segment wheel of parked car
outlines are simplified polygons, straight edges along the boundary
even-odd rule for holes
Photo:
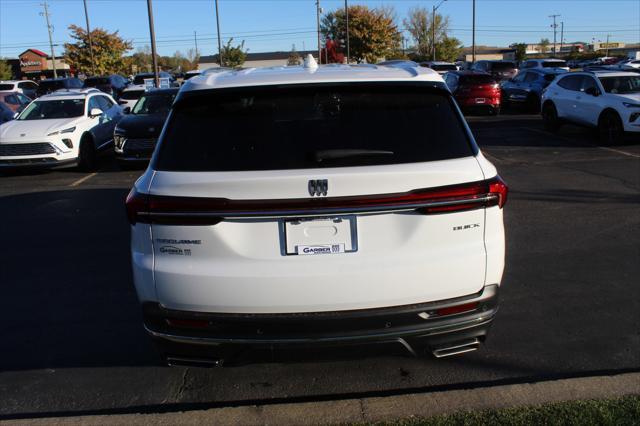
[[[96,168],[97,160],[96,151],[91,136],[86,135],[82,137],[79,149],[78,167],[84,171],[91,171]]]
[[[526,100],[526,107],[527,111],[531,113],[536,114],[540,112],[540,99],[534,94],[529,94]]]
[[[542,114],[544,125],[546,130],[555,132],[560,128],[561,123],[558,117],[557,111],[555,106],[552,102],[548,102],[544,104],[542,110]]]
[[[609,110],[603,113],[600,118],[598,124],[599,138],[602,144],[610,145],[611,144],[616,144],[621,142],[624,134],[624,129],[623,124],[619,116],[616,112]]]

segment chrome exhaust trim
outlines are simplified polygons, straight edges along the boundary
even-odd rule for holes
[[[479,339],[475,338],[467,341],[461,342],[448,346],[439,347],[432,350],[432,354],[437,358],[442,358],[446,357],[460,354],[474,351],[479,349],[480,345]]]

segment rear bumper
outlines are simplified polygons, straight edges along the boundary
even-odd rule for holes
[[[156,304],[146,303],[143,307],[145,327],[156,342],[164,358],[169,364],[194,365],[212,365],[240,363],[261,360],[278,360],[296,358],[296,353],[304,357],[309,349],[314,357],[326,352],[340,355],[350,353],[359,355],[371,353],[374,347],[385,353],[398,353],[415,356],[431,353],[438,357],[475,350],[486,337],[493,319],[498,309],[498,285],[485,286],[479,293],[459,298],[413,305],[364,310],[294,314],[214,314],[167,310]],[[458,314],[438,316],[437,310],[460,305],[469,305],[475,308]],[[189,326],[175,326],[175,321],[196,321],[201,325],[206,324],[205,328],[193,328]]]

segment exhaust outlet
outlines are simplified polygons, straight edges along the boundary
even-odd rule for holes
[[[437,358],[442,358],[460,354],[473,351],[478,350],[480,346],[480,341],[476,338],[465,341],[454,343],[447,346],[438,347],[437,349],[433,349],[432,354]]]
[[[224,363],[224,359],[211,359],[189,358],[183,357],[167,356],[166,361],[168,366],[198,367],[205,368],[218,367],[222,367]]]

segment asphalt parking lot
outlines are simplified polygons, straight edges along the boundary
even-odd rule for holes
[[[472,117],[468,120],[481,147],[512,188],[505,213],[507,233],[507,263],[501,296],[502,306],[487,343],[480,351],[452,359],[417,359],[387,356],[370,358],[256,365],[218,369],[170,368],[160,365],[151,342],[144,332],[130,272],[129,231],[123,207],[124,198],[140,171],[121,171],[106,161],[97,173],[87,174],[72,170],[0,176],[0,227],[3,243],[0,247],[2,295],[0,299],[0,419],[47,415],[182,410],[187,408],[392,394],[421,390],[458,388],[612,372],[640,371],[640,138],[619,146],[599,147],[591,131],[566,125],[556,136],[545,131],[538,116],[510,115],[494,117]]]

